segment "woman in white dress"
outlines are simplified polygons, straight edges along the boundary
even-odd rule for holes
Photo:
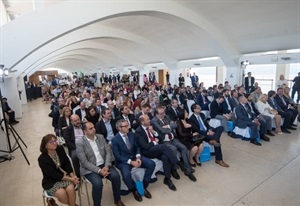
[[[281,127],[281,117],[276,110],[275,110],[269,105],[267,101],[268,97],[266,94],[262,94],[259,98],[256,104],[255,104],[257,109],[261,114],[269,116],[273,119],[275,120],[276,129],[275,130],[276,134],[282,134]]]

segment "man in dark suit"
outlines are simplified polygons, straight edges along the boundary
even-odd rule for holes
[[[182,160],[182,162],[178,162],[178,164],[181,168],[186,176],[192,181],[196,181],[196,177],[193,175],[193,171],[190,164],[189,163],[189,154],[188,150],[185,145],[182,144],[176,136],[176,132],[175,130],[177,127],[177,123],[170,120],[170,118],[166,115],[165,114],[165,108],[163,107],[157,107],[155,113],[156,113],[155,117],[151,120],[151,123],[156,131],[158,132],[160,143],[164,144],[168,147],[173,151],[174,155],[177,155],[177,152],[180,152]],[[172,176],[176,179],[180,179],[180,177],[176,170],[176,167],[173,167],[171,172]]]
[[[106,140],[107,142],[107,143],[111,144],[111,141],[117,132],[117,130],[115,126],[116,120],[112,119],[111,116],[111,111],[107,108],[103,110],[102,111],[102,119],[98,122],[97,122],[95,126],[96,132],[96,134],[102,134]]]
[[[294,107],[293,108],[289,102],[289,100],[282,94],[284,93],[283,88],[278,88],[277,90],[277,94],[274,98],[279,107],[284,111],[287,112],[291,113],[293,117],[292,120],[292,126],[296,126],[298,125],[293,125],[293,123],[295,120],[298,114],[297,108],[296,110]]]
[[[135,119],[134,115],[132,114],[130,114],[130,110],[128,106],[121,106],[120,110],[121,114],[117,117],[117,120],[124,119],[129,123],[129,127],[131,132],[133,130],[131,129],[136,129],[139,125],[139,124]]]
[[[232,106],[233,107],[232,110],[239,104],[238,96],[238,92],[236,90],[232,90],[231,93],[231,97],[229,98],[229,102]]]
[[[102,194],[103,186],[102,179],[105,178],[111,181],[112,185],[112,189],[114,198],[114,201],[117,206],[124,206],[124,204],[121,200],[121,188],[120,190],[121,182],[120,175],[112,165],[113,157],[112,152],[110,146],[106,142],[102,135],[96,135],[94,126],[92,122],[88,122],[83,125],[84,136],[76,142],[76,152],[78,157],[80,161],[80,169],[81,175],[83,175],[91,182],[92,186],[92,194],[94,206],[98,206],[101,205]]]
[[[101,100],[99,99],[97,99],[95,105],[95,110],[98,114],[102,115],[101,114],[104,109],[106,109],[106,107],[101,105]]]
[[[247,93],[250,93],[255,90],[254,86],[255,80],[255,78],[251,76],[251,72],[248,72],[248,76],[246,77],[245,78],[245,88]]]
[[[171,120],[173,121],[177,121],[178,119],[178,115],[180,110],[182,110],[181,106],[180,108],[178,102],[176,99],[172,99],[171,104],[171,108],[170,106],[167,110],[167,113]]]
[[[63,131],[62,135],[65,140],[66,144],[66,145],[68,148],[69,154],[72,160],[74,167],[75,172],[78,177],[80,176],[79,167],[79,162],[78,158],[76,154],[76,142],[77,140],[82,138],[84,135],[82,128],[81,122],[79,117],[77,114],[73,114],[70,118],[71,124],[64,130]]]
[[[277,111],[279,115],[283,118],[284,118],[284,120],[283,124],[281,128],[283,133],[291,133],[288,129],[294,130],[296,129],[292,127],[293,114],[290,112],[283,111],[280,106],[279,106],[274,98],[276,96],[276,92],[272,90],[268,92],[268,100],[267,100],[270,106]]]
[[[112,140],[112,147],[113,153],[115,158],[116,166],[121,172],[124,182],[128,188],[133,194],[134,198],[138,201],[142,201],[142,198],[135,188],[135,184],[131,176],[131,171],[133,167],[138,168],[145,168],[145,173],[143,179],[144,190],[145,194],[144,194],[147,199],[152,197],[150,193],[146,188],[147,188],[150,182],[152,174],[155,168],[155,163],[150,159],[141,155],[140,148],[136,146],[135,138],[133,133],[129,132],[129,125],[127,121],[123,119],[117,121],[116,126],[119,132],[115,136]]]
[[[147,103],[145,103],[142,107],[142,111],[135,116],[135,119],[138,120],[141,115],[146,115],[148,116],[150,120],[154,117],[153,116],[150,111],[151,106]]]
[[[207,90],[202,90],[202,92],[201,93],[197,95],[197,99],[196,101],[200,106],[202,110],[209,110],[208,106],[211,102],[208,100],[207,95]]]
[[[250,142],[254,144],[254,145],[261,146],[261,142],[260,144],[256,139],[258,132],[258,128],[261,125],[259,121],[256,117],[254,113],[252,113],[248,105],[248,102],[246,97],[244,96],[240,96],[242,97],[239,97],[240,104],[235,108],[235,112],[237,117],[237,126],[240,128],[244,128],[249,127],[251,131]]]
[[[185,82],[185,80],[183,76],[182,77],[182,73],[180,73],[179,76],[178,80],[179,82],[179,86],[180,88],[184,86]]]
[[[112,119],[116,119],[120,114],[120,112],[118,108],[116,108],[116,107],[113,102],[113,100],[112,102],[111,100],[107,102],[108,108],[110,109],[111,113]]]
[[[194,71],[193,76],[190,76],[192,85],[194,88],[197,88],[197,84],[199,80],[199,78],[195,73]]]
[[[81,102],[80,104],[80,108],[76,110],[75,115],[76,113],[79,117],[82,122],[87,115],[88,113],[87,107],[86,109],[86,104],[85,102]]]
[[[205,119],[205,115],[201,113],[201,109],[200,105],[195,103],[191,107],[191,109],[193,113],[189,119],[188,121],[192,126],[193,131],[195,131],[204,136],[204,140],[209,143],[209,144],[214,145],[215,153],[215,162],[220,165],[224,167],[228,167],[230,166],[223,161],[220,139],[221,135],[224,129],[222,126],[220,126],[216,128],[211,128]]]
[[[7,102],[7,98],[5,97],[3,97],[2,100],[3,111],[8,115],[9,119],[9,123],[13,125],[17,124],[18,123],[20,122],[16,120],[15,117],[15,113],[9,106]]]
[[[171,180],[171,168],[178,162],[177,157],[166,145],[162,144],[158,144],[159,141],[157,132],[153,130],[153,128],[150,124],[150,120],[148,116],[146,115],[141,115],[139,119],[139,121],[141,125],[136,129],[135,134],[135,139],[138,147],[141,148],[141,154],[149,158],[156,158],[162,161],[163,165],[164,175],[165,175],[164,182],[171,190],[176,191],[176,188]]]

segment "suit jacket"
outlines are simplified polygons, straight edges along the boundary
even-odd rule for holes
[[[271,107],[279,112],[284,112],[281,108],[277,103],[275,99],[274,98],[274,103],[269,97],[267,101]]]
[[[59,168],[57,168],[55,164],[51,158],[47,153],[43,153],[38,157],[38,162],[43,174],[42,187],[46,190],[52,188],[55,183],[59,181],[63,178],[64,174]],[[63,169],[69,174],[73,172],[69,159],[68,159],[62,146],[58,146],[56,150],[58,156],[59,156],[61,167]]]
[[[254,86],[255,78],[253,77],[251,77],[251,85],[249,85],[249,79],[248,81],[249,77],[247,77],[249,76],[245,77],[245,87],[246,91],[250,91],[248,90]]]
[[[284,102],[285,100],[286,105],[285,105],[279,95],[276,95],[274,98],[274,99],[279,107],[283,110],[283,111],[288,109],[289,102],[287,98],[284,96],[283,97]]]
[[[121,113],[120,112],[118,108],[114,107],[113,111],[110,111],[114,113],[115,118],[114,118],[113,117],[113,114],[112,117],[113,119],[116,119]]]
[[[236,122],[238,127],[241,128],[245,128],[247,127],[247,123],[253,122],[252,121],[253,119],[257,117],[252,113],[251,112],[251,117],[250,119],[246,110],[242,104],[239,104],[235,109],[236,117],[237,115],[237,120]]]
[[[175,112],[172,106],[167,109],[167,113],[171,120],[173,121],[177,121],[178,119],[178,112],[180,112],[182,109],[179,107],[177,107],[177,111],[178,111],[176,114]]]
[[[179,96],[179,97],[181,104],[182,104],[186,105],[187,103],[188,97],[185,93],[181,93]]]
[[[223,115],[224,113],[223,106],[222,104],[218,104],[216,100],[214,100],[210,105],[210,114],[211,118],[215,118],[218,115]]]
[[[74,130],[74,126],[71,124],[70,124],[67,129],[66,129],[62,131],[62,135],[64,138],[66,142],[66,146],[67,146],[69,150],[69,154],[72,151],[76,149],[75,138]]]
[[[96,132],[96,134],[100,134],[103,135],[106,140],[107,140],[107,131],[104,121],[103,117],[99,122],[97,122],[95,126]],[[110,122],[114,135],[118,132],[115,126],[116,124],[116,120],[112,119],[111,118]]]
[[[170,128],[162,128],[163,124],[161,120],[156,117],[154,117],[151,121],[151,123],[154,129],[158,134],[159,135],[158,139],[159,138],[161,142],[164,141],[165,137],[165,135],[171,133],[176,137],[176,132],[173,130],[177,128],[177,124],[176,122],[172,122],[171,124],[171,120],[166,114],[163,120],[165,123],[165,124],[170,126]]]
[[[129,114],[128,116],[129,122],[130,120],[131,127],[132,129],[136,129],[139,125],[139,123],[137,120],[134,124],[133,121],[136,120],[133,114]],[[121,112],[120,114],[117,118],[117,120],[124,119],[123,115],[122,114]]]
[[[91,173],[96,173],[98,174],[100,168],[96,165],[96,158],[92,148],[89,143],[85,136],[84,137],[77,141],[76,144],[76,153],[80,163],[80,173],[81,175],[85,175]],[[110,146],[107,144],[103,136],[98,134],[96,134],[96,138],[95,140],[97,144],[100,154],[104,160],[105,167],[106,166],[111,166],[114,159],[112,153]]]
[[[81,109],[80,108],[76,110],[75,115],[76,113],[79,117],[81,121],[82,120],[82,116]],[[88,111],[85,107],[86,116],[88,113]]]
[[[196,101],[200,106],[202,109],[203,110],[208,110],[208,105],[212,102],[209,101],[207,96],[204,96],[206,102],[204,105],[202,94],[198,94],[197,97]]]
[[[206,138],[207,134],[207,131],[211,128],[205,119],[205,118],[204,114],[200,113],[200,118],[201,116],[202,121],[207,129],[208,130],[204,131],[200,130],[200,126],[198,121],[195,115],[196,114],[192,114],[190,118],[188,120],[188,124],[189,122],[192,126],[192,130],[199,133],[200,134],[205,136]]]
[[[58,121],[58,128],[61,130],[63,127],[67,127],[68,125],[65,117],[63,116],[61,116]],[[69,124],[70,122],[72,120],[69,120]]]
[[[136,155],[140,155],[141,153],[139,147],[137,147],[134,135],[131,131],[127,135],[129,141],[131,146],[130,151],[128,148],[120,134],[118,132],[112,140],[112,149],[115,159],[116,165],[121,164],[127,164],[128,160],[134,160],[136,159]]]
[[[135,131],[135,140],[137,145],[141,150],[141,154],[143,155],[148,152],[148,151],[150,148],[155,146],[156,145],[152,142],[149,142],[148,137],[145,131],[142,126],[139,126]]]
[[[189,100],[194,100],[194,102],[196,98],[196,94],[195,93],[187,92],[188,101]]]

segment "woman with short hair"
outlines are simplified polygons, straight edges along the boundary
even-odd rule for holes
[[[76,195],[75,190],[73,186],[79,183],[79,179],[74,175],[70,162],[63,148],[63,147],[57,145],[57,137],[52,134],[48,134],[41,139],[40,151],[42,154],[38,157],[38,162],[43,174],[42,187],[46,191],[48,195],[53,196],[57,198],[60,203],[66,204],[70,206],[76,206],[75,202],[76,200]],[[47,199],[48,206],[55,206],[57,205],[53,199]]]

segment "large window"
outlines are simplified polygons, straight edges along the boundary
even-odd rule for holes
[[[274,90],[275,88],[276,80],[275,82],[276,70],[276,64],[265,64],[263,65],[248,65],[246,69],[245,70],[245,77],[246,77],[248,72],[251,72],[253,77],[255,78],[255,82],[258,82],[258,84],[261,88],[263,93],[266,93],[271,90]]]

